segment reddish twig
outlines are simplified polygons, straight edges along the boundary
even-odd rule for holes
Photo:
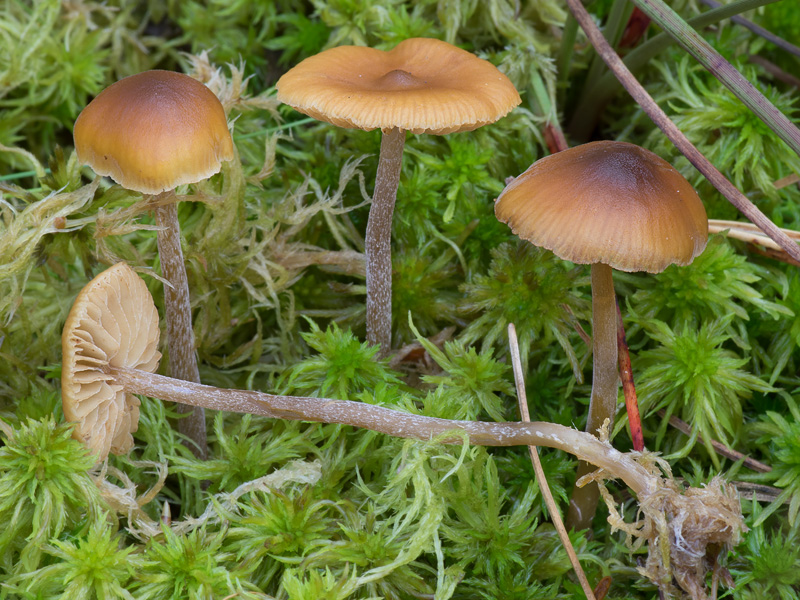
[[[564,134],[559,124],[558,123],[548,122],[544,128],[544,135],[546,143],[551,154],[553,154],[565,150],[569,147]]]
[[[649,26],[651,19],[637,7],[634,7],[623,34],[618,45],[619,48],[632,48],[640,41]]]
[[[630,356],[618,300],[616,304],[617,308],[618,324],[617,330],[618,358],[620,373],[633,446],[634,451],[644,451],[643,430],[632,371]]]
[[[743,460],[744,465],[752,470],[763,473],[771,472],[771,467],[759,461],[728,447],[716,440],[711,440],[712,447],[720,454],[731,460],[736,461]],[[673,415],[669,420],[669,424],[688,436],[692,435],[691,426],[679,418]],[[656,413],[663,419],[666,415],[665,410],[660,410]],[[698,441],[702,441],[702,436],[698,436]]]

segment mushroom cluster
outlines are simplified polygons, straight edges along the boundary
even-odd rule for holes
[[[204,408],[252,413],[269,417],[348,424],[403,437],[463,443],[462,431],[471,443],[491,445],[538,444],[562,448],[599,465],[605,474],[623,478],[640,497],[654,547],[668,532],[663,515],[682,517],[688,503],[679,490],[639,463],[588,435],[550,424],[461,422],[407,414],[364,403],[219,389],[201,385],[195,352],[188,283],[182,254],[174,188],[210,177],[236,155],[224,110],[214,93],[191,77],[166,71],[149,71],[119,81],[102,92],[80,115],[73,128],[78,159],[129,189],[145,194],[156,215],[161,266],[164,277],[171,379],[155,374],[160,358],[158,313],[145,283],[123,262],[98,275],[78,294],[63,331],[62,399],[66,418],[76,423],[74,433],[100,460],[130,451],[138,421],[139,393],[196,407],[192,418],[181,422],[200,456],[206,457]],[[705,209],[691,185],[666,161],[634,144],[608,141],[586,144],[541,159],[507,185],[495,202],[495,213],[515,234],[572,262],[591,265],[594,373],[586,431],[593,435],[613,421],[617,400],[617,315],[612,270],[659,272],[673,264],[688,265],[705,247],[709,230]],[[341,127],[383,131],[373,199],[365,236],[367,292],[366,310],[368,342],[379,345],[383,357],[391,350],[391,228],[406,132],[439,135],[472,130],[500,119],[521,102],[510,80],[490,63],[440,40],[417,38],[402,42],[389,51],[343,45],[313,56],[286,73],[277,83],[279,100],[308,115]],[[706,551],[709,527],[714,528],[714,544],[737,539],[742,520],[731,491],[720,485],[713,498],[700,498],[691,510],[703,517],[693,533],[696,549],[687,557],[669,548],[666,567],[655,559],[647,565],[656,580],[676,578],[685,589],[702,584],[696,558]],[[574,492],[568,522],[576,528],[588,527],[600,494],[595,484]],[[587,461],[579,466],[579,478],[596,469]],[[685,585],[669,563],[686,569]]]

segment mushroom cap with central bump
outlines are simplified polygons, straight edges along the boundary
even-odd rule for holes
[[[156,194],[173,189],[179,185],[201,181],[218,172],[223,161],[233,160],[233,146],[223,106],[213,92],[200,82],[184,74],[168,71],[153,70],[127,77],[106,88],[81,112],[74,126],[74,141],[79,160],[88,165],[99,175],[109,176],[125,188],[149,194]]]
[[[417,134],[423,133],[442,134],[472,130],[498,120],[521,102],[520,96],[509,79],[492,64],[446,42],[427,38],[411,38],[403,41],[390,51],[354,46],[336,47],[306,59],[283,75],[277,83],[278,100],[309,116],[346,128],[390,130],[395,127]]]
[[[704,206],[689,182],[667,162],[651,152],[633,144],[613,141],[601,141],[581,145],[540,159],[508,185],[496,201],[495,212],[498,219],[510,225],[514,233],[538,246],[551,250],[561,258],[580,264],[604,263],[618,270],[658,273],[671,264],[686,265],[704,250],[708,236],[708,221]]]
[[[62,335],[62,398],[64,414],[67,420],[77,423],[73,435],[102,460],[111,452],[117,455],[127,453],[133,445],[132,433],[138,428],[139,400],[133,395],[125,392],[108,371],[108,367],[128,367],[154,373],[160,360],[158,314],[145,282],[127,264],[119,263],[100,274],[85,286],[76,299],[66,321]]]

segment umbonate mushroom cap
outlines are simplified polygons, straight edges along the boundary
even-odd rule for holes
[[[179,185],[198,182],[217,173],[223,162],[234,158],[233,144],[222,104],[212,91],[192,77],[176,72],[153,70],[127,77],[106,88],[81,112],[74,125],[74,141],[79,160],[88,165],[99,175],[109,176],[125,188],[149,194],[156,194],[173,189]]]
[[[109,367],[128,367],[154,373],[160,360],[158,314],[148,289],[143,280],[126,264],[118,263],[97,276],[85,286],[76,299],[67,318],[62,335],[62,402],[66,419],[77,423],[73,436],[87,446],[102,462],[110,452],[118,455],[127,453],[133,445],[132,433],[138,428],[139,400],[133,395],[125,392],[109,372]]]
[[[399,128],[416,134],[423,133],[442,134],[472,130],[500,119],[521,102],[520,96],[509,79],[492,64],[446,42],[427,38],[406,39],[389,51],[357,46],[342,46],[333,48],[306,59],[283,75],[277,83],[278,99],[305,114],[341,127],[367,130]]]
[[[538,246],[547,248],[563,259],[582,264],[602,263],[623,271],[661,272],[672,264],[687,265],[704,250],[708,236],[708,220],[703,204],[689,182],[667,162],[651,152],[634,144],[612,141],[601,141],[581,145],[540,159],[510,183],[496,200],[495,213],[498,219],[510,225],[514,233]]]

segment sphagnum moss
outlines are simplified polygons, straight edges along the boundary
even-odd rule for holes
[[[134,573],[145,565],[143,557],[138,554],[134,546],[122,547],[120,536],[106,521],[96,520],[90,524],[88,532],[75,534],[64,540],[54,538],[42,549],[52,564],[13,577],[6,583],[6,589],[19,594],[23,597],[57,597],[67,600],[91,597],[100,600],[124,599],[129,600],[136,598],[130,591]]]
[[[105,521],[106,507],[95,484],[87,472],[94,465],[94,459],[84,446],[72,438],[72,426],[55,423],[51,414],[39,421],[29,420],[14,427],[3,426],[5,434],[0,451],[0,518],[4,525],[0,534],[0,573],[21,575],[37,569],[45,558],[45,546],[52,539],[57,539],[66,531],[71,531],[87,518],[91,521]]]

